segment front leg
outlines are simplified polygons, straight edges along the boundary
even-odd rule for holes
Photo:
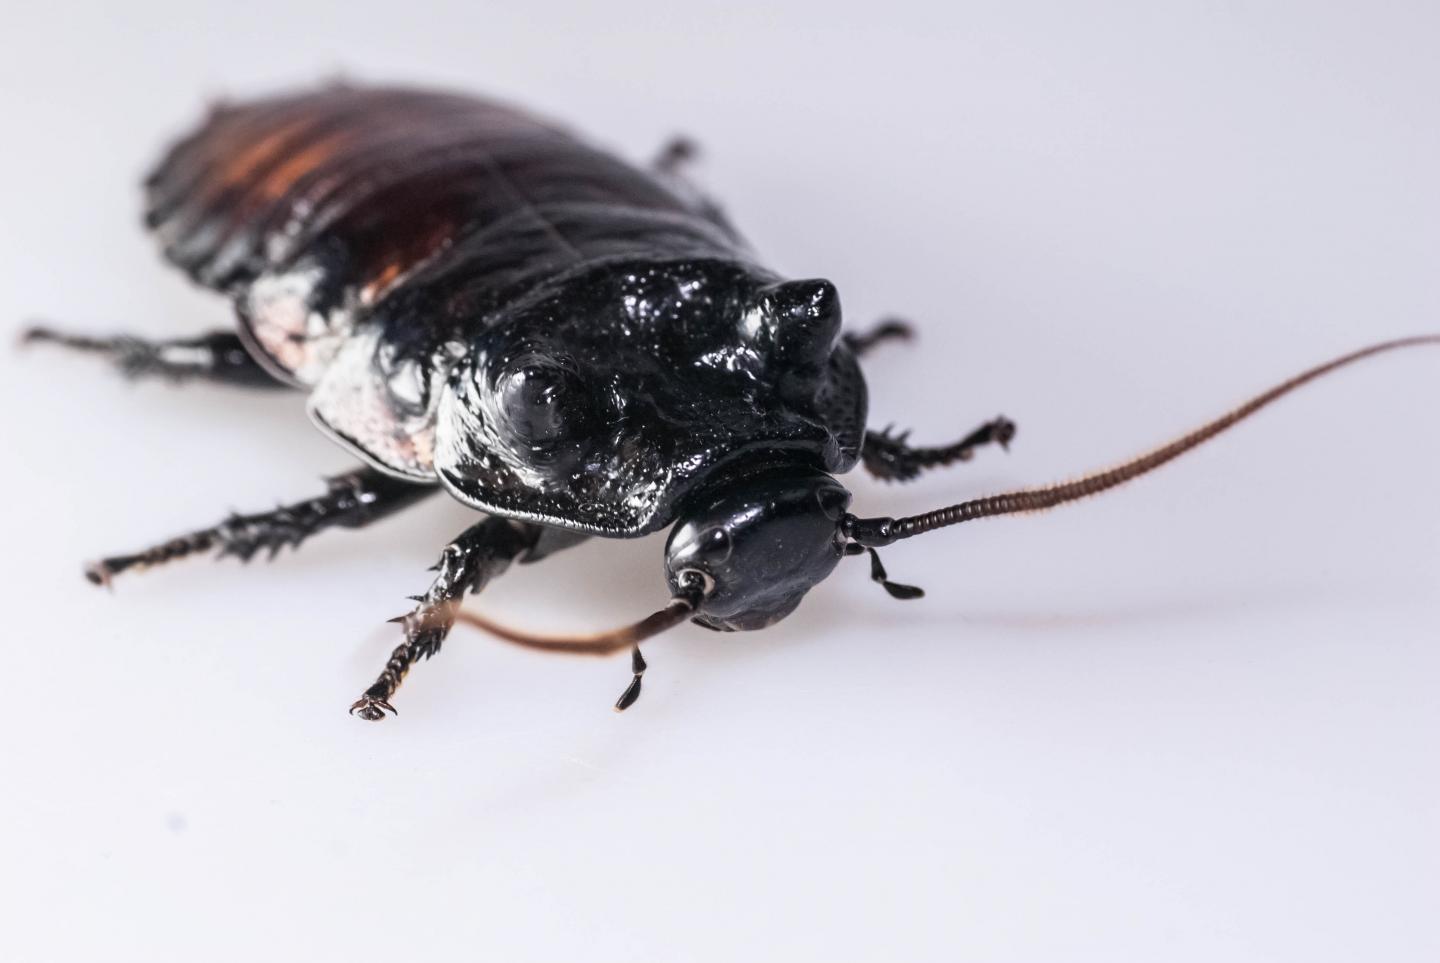
[[[544,529],[538,525],[497,517],[490,517],[467,530],[445,548],[435,568],[437,575],[425,595],[413,597],[417,604],[411,612],[393,620],[403,625],[405,639],[392,653],[377,679],[350,708],[351,714],[370,721],[383,720],[385,711],[396,712],[389,701],[415,662],[434,656],[454,624],[456,611],[465,594],[479,591],[494,578],[503,573],[513,561],[536,553]]]

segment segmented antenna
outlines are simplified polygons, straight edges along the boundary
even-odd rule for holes
[[[1440,335],[1424,335],[1388,341],[1363,348],[1308,370],[1259,395],[1222,416],[1165,445],[1121,465],[1068,482],[984,497],[921,514],[899,518],[862,518],[846,516],[843,533],[861,546],[878,547],[940,528],[990,516],[1043,510],[1103,492],[1147,473],[1206,442],[1290,392],[1337,369],[1382,352],[1424,345],[1440,345]]]
[[[704,589],[696,578],[682,581],[681,591],[671,598],[665,607],[637,622],[612,630],[588,635],[566,636],[542,635],[501,625],[473,612],[461,610],[456,613],[457,621],[468,623],[501,639],[523,647],[572,654],[604,655],[630,648],[688,620],[699,607],[704,597]],[[643,673],[643,660],[635,669],[637,677]]]

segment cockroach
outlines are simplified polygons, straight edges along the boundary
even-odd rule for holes
[[[859,360],[879,342],[909,337],[909,328],[893,321],[864,333],[842,332],[841,300],[829,280],[785,278],[766,268],[720,210],[683,176],[689,144],[677,141],[648,168],[633,166],[553,125],[507,106],[455,93],[342,86],[219,107],[165,156],[147,182],[146,218],[171,262],[234,303],[238,329],[177,340],[76,336],[37,326],[25,338],[99,354],[130,376],[304,389],[313,423],[364,465],[332,479],[323,493],[269,512],[231,517],[141,551],[104,558],[85,569],[94,584],[192,555],[271,556],[329,527],[360,528],[442,490],[485,516],[443,548],[431,585],[397,621],[405,637],[350,711],[363,720],[382,720],[411,665],[434,656],[459,617],[527,647],[577,652],[632,651],[632,679],[614,708],[633,705],[646,667],[638,643],[686,620],[720,631],[760,630],[782,619],[847,556],[868,555],[871,577],[896,599],[919,599],[922,590],[889,580],[876,549],[979,518],[1045,509],[1098,494],[1162,466],[1311,380],[1377,353],[1440,342],[1439,334],[1375,344],[1305,371],[1179,439],[1116,467],[1067,482],[994,495],[903,518],[852,515],[850,492],[835,478],[859,465],[883,479],[903,481],[1013,440],[1017,427],[1004,417],[986,422],[951,445],[915,446],[906,435],[866,431],[867,391]],[[663,567],[672,599],[661,611],[631,626],[586,637],[549,639],[494,624],[458,606],[515,562],[532,563],[588,537],[631,538],[671,526]]]

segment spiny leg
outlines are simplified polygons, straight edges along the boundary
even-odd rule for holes
[[[151,340],[125,335],[98,337],[68,334],[43,326],[34,326],[23,333],[22,344],[54,344],[71,350],[98,355],[108,360],[126,377],[131,379],[158,378],[177,383],[195,380],[247,387],[281,388],[286,386],[261,366],[244,346],[236,333],[223,331],[213,332],[194,338]]]
[[[922,471],[972,459],[976,447],[994,443],[1006,449],[1016,433],[1016,424],[1001,416],[981,426],[954,444],[930,447],[913,447],[907,444],[908,432],[893,437],[888,430],[868,433],[863,444],[862,457],[865,466],[874,476],[887,481],[908,481],[918,476]]]
[[[398,479],[367,467],[327,479],[327,491],[323,495],[286,505],[269,512],[246,515],[233,514],[220,524],[171,539],[137,553],[107,557],[86,567],[86,577],[94,584],[108,586],[116,575],[128,570],[140,570],[195,554],[218,550],[218,557],[233,555],[246,562],[262,549],[267,549],[271,558],[284,546],[296,547],[309,536],[332,526],[359,528],[410,505],[434,492],[436,488]]]
[[[478,592],[513,563],[536,547],[543,530],[540,526],[492,516],[472,527],[446,546],[434,570],[438,573],[426,594],[411,597],[417,604],[410,613],[391,620],[403,626],[405,638],[393,651],[377,679],[350,708],[351,714],[370,721],[382,720],[386,711],[396,713],[389,701],[415,661],[432,657],[439,649],[454,623],[458,606],[466,593]]]
[[[864,332],[851,332],[843,335],[843,341],[857,357],[865,355],[874,347],[887,341],[911,341],[914,337],[914,329],[910,324],[898,319],[885,319]]]

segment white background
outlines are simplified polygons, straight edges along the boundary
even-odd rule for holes
[[[8,960],[1435,960],[1440,953],[1440,699],[1440,349],[1383,357],[1316,386],[1154,478],[1046,516],[992,520],[890,549],[891,575],[929,588],[925,602],[893,603],[850,561],[781,627],[727,638],[688,627],[652,644],[644,699],[623,717],[610,712],[628,665],[513,651],[464,630],[399,693],[400,719],[367,726],[344,714],[395,643],[391,617],[468,513],[438,501],[364,533],[330,533],[268,567],[199,562],[120,581],[112,596],[82,583],[79,562],[308,493],[348,460],[307,425],[296,398],[123,383],[89,359],[3,351],[4,734],[0,734],[0,953]],[[638,159],[681,130],[707,148],[698,176],[780,270],[833,278],[856,325],[893,311],[915,319],[923,339],[874,356],[872,417],[942,441],[1001,411],[1021,424],[1016,446],[899,490],[852,476],[860,512],[907,512],[1109,464],[1162,440],[1304,366],[1378,338],[1440,328],[1440,56],[1434,3],[832,4],[749,10],[731,4],[231,3],[15,4],[0,39],[0,325],[43,314],[84,330],[182,334],[227,324],[227,307],[163,266],[137,225],[139,177],[210,99],[333,77],[443,82],[525,102]],[[663,596],[659,539],[590,545],[508,576],[483,597],[485,612],[536,628],[599,628],[650,610]]]

